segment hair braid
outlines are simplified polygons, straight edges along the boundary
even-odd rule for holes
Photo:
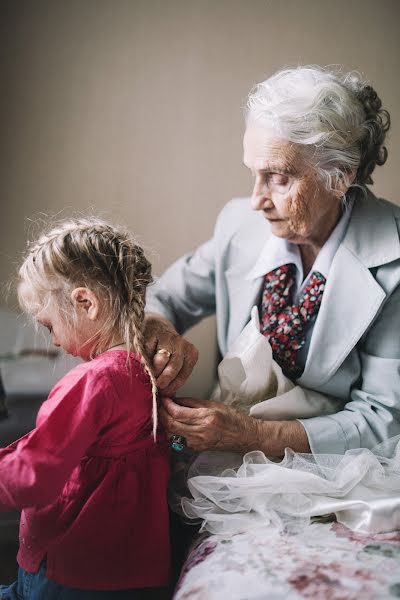
[[[157,412],[157,385],[146,353],[143,332],[144,304],[144,300],[140,297],[132,306],[132,314],[131,319],[134,347],[137,353],[141,356],[143,365],[150,378],[151,383],[152,395],[153,436],[155,441],[158,423]]]

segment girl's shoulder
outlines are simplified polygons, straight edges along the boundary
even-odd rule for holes
[[[128,354],[124,351],[111,351],[98,356],[92,360],[78,365],[60,380],[50,393],[47,400],[42,406],[38,416],[38,423],[42,422],[52,415],[61,415],[61,420],[70,418],[71,413],[77,417],[93,424],[96,429],[112,424],[112,436],[120,427],[119,435],[125,434],[128,429],[130,437],[134,430],[146,428],[151,421],[152,394],[150,381],[141,364],[140,359],[137,355]]]
[[[141,363],[140,358],[137,354],[117,350],[103,353],[92,360],[80,363],[60,379],[53,389],[50,394],[51,395],[57,390],[62,389],[65,391],[84,387],[104,392],[122,388],[126,389],[130,387],[139,385],[140,386],[151,387],[149,379]]]
[[[138,388],[151,392],[151,384],[150,379],[143,366],[139,355],[135,353],[122,350],[111,350],[101,354],[90,362],[86,364],[86,368],[92,377],[101,377],[103,382],[107,380],[119,394],[122,392],[138,390]]]
[[[110,350],[101,354],[91,361],[86,363],[88,371],[92,370],[95,373],[102,373],[110,375],[117,375],[130,378],[133,376],[141,378],[145,382],[147,382],[149,378],[144,369],[139,355],[135,353],[122,350]]]

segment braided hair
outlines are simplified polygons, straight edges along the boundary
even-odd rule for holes
[[[145,350],[143,327],[146,288],[152,281],[151,266],[142,249],[124,229],[115,227],[98,218],[80,218],[60,222],[56,227],[45,233],[35,242],[28,244],[28,251],[19,272],[18,294],[20,303],[26,312],[33,314],[46,302],[55,301],[61,313],[67,318],[71,316],[70,292],[77,287],[88,287],[96,293],[101,301],[105,318],[100,331],[94,340],[91,354],[92,358],[108,348],[117,334],[123,339],[128,351],[135,351],[140,357],[151,382],[153,402],[153,435],[155,440],[157,427],[157,385]]]

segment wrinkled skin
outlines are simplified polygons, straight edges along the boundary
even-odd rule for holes
[[[347,189],[344,185],[339,185],[337,189],[328,191],[317,177],[311,161],[311,150],[275,137],[262,128],[249,125],[245,133],[243,145],[244,149],[244,163],[250,170],[254,178],[254,183],[251,201],[252,208],[257,211],[261,211],[270,225],[273,234],[300,246],[305,275],[307,274],[320,250],[341,216],[342,209],[341,198]],[[271,191],[268,184],[275,177],[285,182],[285,178],[291,182],[289,189],[284,191]]]

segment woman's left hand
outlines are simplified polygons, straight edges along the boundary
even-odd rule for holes
[[[160,411],[160,418],[166,430],[168,436],[177,435],[184,436],[189,447],[197,451],[211,449],[230,450],[238,452],[245,452],[257,446],[257,430],[259,421],[251,417],[244,415],[220,402],[194,399],[185,397],[172,400],[164,397]]]
[[[211,450],[223,450],[232,451],[243,454],[253,450],[260,450],[268,456],[282,456],[288,446],[297,452],[307,453],[311,452],[306,432],[302,424],[296,420],[290,421],[266,421],[245,415],[230,407],[218,402],[183,397],[172,400],[164,397],[160,411],[160,419],[164,426],[168,436],[177,435],[183,436],[186,440],[188,447],[196,451]]]

